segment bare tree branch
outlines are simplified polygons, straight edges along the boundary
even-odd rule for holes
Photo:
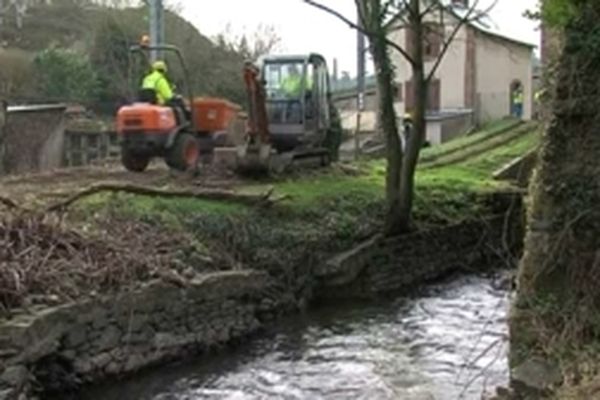
[[[313,0],[304,0],[304,2],[334,16],[339,19],[345,23],[350,27],[359,31],[366,35],[371,41],[375,34],[368,26],[361,27],[337,11],[329,7],[319,3]],[[406,50],[396,43],[391,40],[386,36],[385,40],[387,45],[398,51],[411,65],[416,64],[414,60],[409,54]]]
[[[367,31],[365,28],[361,27],[357,24],[346,17],[337,11],[329,7],[312,0],[304,0],[304,2],[308,4],[334,16],[342,21],[352,28],[358,30],[362,32],[366,35],[371,37],[371,32]]]
[[[486,15],[494,8],[498,1],[496,0],[485,10],[480,12],[475,12],[480,0],[476,0],[463,18],[458,18],[458,21],[447,40],[443,43],[442,49],[435,62],[426,79],[427,84],[431,81],[441,62],[461,28],[470,22],[475,21]],[[456,17],[458,16],[452,11],[452,4],[446,8]]]

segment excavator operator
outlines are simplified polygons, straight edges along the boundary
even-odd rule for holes
[[[312,81],[311,77],[307,76],[305,81],[304,77],[295,64],[291,64],[288,68],[288,75],[281,83],[284,94],[287,98],[292,100],[287,105],[287,120],[299,122],[302,120],[302,109],[299,102],[302,92],[302,86],[305,82],[305,88],[306,100],[308,104],[307,109],[311,111],[312,103]]]
[[[177,116],[178,124],[183,124],[189,116],[188,110],[186,108],[185,104],[180,96],[174,94],[172,87],[167,77],[167,72],[168,70],[166,62],[160,60],[153,62],[151,72],[144,77],[142,84],[142,92],[153,91],[153,96],[152,103],[168,106],[173,108]]]
[[[292,98],[296,98],[300,97],[302,89],[302,85],[304,80],[302,75],[296,65],[293,64],[288,67],[288,73],[287,77],[283,80],[282,84],[282,88],[286,96]],[[306,89],[308,95],[312,89],[312,80],[310,76],[307,76],[306,83]]]

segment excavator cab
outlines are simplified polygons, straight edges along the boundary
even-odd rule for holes
[[[307,147],[315,147],[322,144],[326,136],[326,132],[330,125],[330,92],[329,77],[325,59],[321,55],[312,53],[308,55],[294,56],[267,56],[260,60],[261,71],[266,90],[266,105],[272,145],[280,152]]]
[[[332,139],[334,133],[341,129],[332,117],[331,111],[335,112],[331,98],[328,72],[325,59],[320,55],[312,53],[304,56],[266,56],[260,59],[257,66],[247,63],[245,67],[245,79],[249,100],[249,126],[246,143],[238,149],[238,164],[243,171],[264,172],[271,170],[282,171],[294,162],[300,160],[317,162],[321,165],[326,165],[334,158],[338,147]]]

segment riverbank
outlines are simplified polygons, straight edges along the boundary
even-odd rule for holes
[[[185,362],[166,365],[123,380],[86,388],[74,398],[81,400],[127,399],[136,400],[188,399],[205,400],[240,398],[249,399],[275,399],[284,398],[307,399],[366,399],[389,400],[450,399],[481,400],[483,394],[492,394],[497,386],[507,384],[508,368],[506,354],[508,347],[506,316],[509,300],[509,288],[499,283],[496,274],[457,274],[430,285],[419,286],[391,299],[379,299],[371,301],[347,301],[316,307],[307,314],[285,317],[239,347]]]
[[[45,231],[53,239],[44,244],[46,262],[56,267],[57,274],[38,275],[29,270],[17,269],[20,287],[16,295],[10,279],[4,279],[3,299],[13,299],[3,304],[7,311],[0,333],[10,351],[2,355],[2,379],[6,390],[49,390],[48,383],[30,387],[32,376],[44,383],[35,366],[54,356],[58,379],[50,379],[61,391],[65,383],[95,381],[103,377],[127,373],[184,353],[199,351],[246,335],[281,315],[305,308],[323,285],[315,270],[333,256],[370,238],[379,230],[384,217],[383,194],[385,163],[379,159],[267,182],[240,182],[233,189],[238,193],[264,193],[270,186],[280,200],[267,207],[192,199],[176,199],[130,194],[100,193],[77,202],[59,225],[50,220],[40,222],[36,232]],[[511,193],[519,193],[510,183],[495,181],[490,177],[495,170],[536,144],[535,127],[519,126],[523,133],[504,141],[485,133],[500,144],[482,151],[473,150],[483,142],[469,138],[463,149],[470,155],[439,168],[421,168],[417,177],[416,215],[424,251],[435,255],[425,243],[445,243],[452,248],[452,230],[466,226],[491,227],[488,223],[495,215],[503,215],[507,208],[518,208]],[[429,269],[425,277],[416,274],[410,282],[399,279],[397,286],[380,291],[396,290],[425,278],[430,279],[470,263],[459,258],[470,248],[480,250],[488,242],[478,229],[470,229],[463,247],[456,249],[449,270]],[[54,314],[84,304],[116,306],[120,311],[102,312],[108,315],[106,324],[96,328],[93,321],[75,326],[79,318],[68,317],[66,322]],[[161,298],[154,285],[177,294],[171,303],[188,305],[175,313],[177,322],[163,318],[167,305],[144,311],[135,307],[146,304],[147,290]],[[215,297],[207,310],[192,300],[204,292],[194,285],[207,279],[215,285]],[[501,225],[492,225],[495,234],[492,249],[501,255],[497,260],[510,260],[502,247]],[[230,304],[234,319],[223,325],[217,318],[221,304]],[[251,285],[250,295],[244,289],[219,290],[232,279]],[[214,330],[212,319],[227,332],[215,339],[213,334],[198,328],[199,324]],[[129,315],[138,315],[134,331],[138,336],[134,347],[128,338],[131,328]],[[28,253],[13,254],[13,268],[20,268]],[[437,231],[444,230],[445,240],[432,240]],[[17,220],[22,230],[32,226],[27,220]],[[68,332],[76,332],[75,348]],[[392,259],[402,258],[402,252],[396,252]],[[124,303],[109,299],[131,299]]]

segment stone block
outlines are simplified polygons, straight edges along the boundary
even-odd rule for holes
[[[95,369],[104,369],[112,360],[110,353],[106,352],[97,355],[91,358],[91,362]]]
[[[61,352],[61,356],[68,360],[75,360],[77,356],[77,354],[75,350],[68,350]]]
[[[22,366],[14,366],[6,368],[0,377],[0,381],[10,386],[19,388],[20,387],[27,383],[29,376],[29,372],[26,367],[21,365]]]
[[[140,332],[127,334],[124,335],[122,341],[123,345],[135,345],[140,344],[147,343],[151,342],[155,334],[153,329],[150,326],[146,325]]]
[[[150,318],[145,314],[132,314],[125,318],[120,319],[120,327],[123,332],[128,333],[136,333],[141,331],[150,323]]]
[[[86,375],[93,371],[95,366],[91,359],[87,358],[79,358],[73,362],[73,368],[75,373],[83,375]]]
[[[106,310],[98,307],[92,310],[90,314],[89,319],[94,330],[98,330],[105,329],[109,323],[108,314]]]
[[[511,372],[511,380],[514,387],[519,389],[518,391],[525,393],[545,393],[561,383],[563,378],[560,369],[555,365],[543,359],[536,357],[532,357],[513,369]]]
[[[87,338],[87,329],[85,325],[75,325],[69,332],[66,338],[65,345],[69,348],[75,349],[85,343]]]
[[[120,330],[114,325],[110,325],[101,335],[95,344],[97,350],[102,351],[109,350],[115,348],[119,345],[121,338],[122,334]]]
[[[0,389],[0,400],[14,400],[16,397],[17,399],[17,393],[15,389],[13,388],[9,388],[11,389]]]
[[[110,375],[115,375],[121,372],[122,370],[122,368],[120,364],[114,361],[108,364],[105,369],[105,372]]]

